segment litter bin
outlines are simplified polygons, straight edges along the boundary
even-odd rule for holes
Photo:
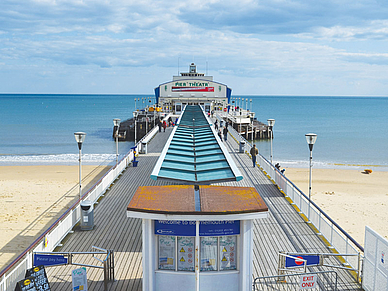
[[[141,148],[141,153],[143,154],[147,154],[147,142],[144,142],[143,140]]]
[[[81,230],[92,230],[94,226],[94,209],[93,204],[91,201],[85,200],[86,201],[82,201],[80,205],[81,209]]]
[[[244,153],[245,151],[245,143],[246,145],[245,141],[240,141],[239,146],[239,151],[240,153]]]

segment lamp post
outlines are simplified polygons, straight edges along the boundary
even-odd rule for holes
[[[136,125],[137,117],[137,111],[135,111],[133,112],[134,122],[135,122],[134,125],[134,139],[135,145],[136,147],[137,132],[137,123]]]
[[[79,197],[81,201],[82,193],[82,188],[81,183],[82,179],[81,170],[81,158],[82,152],[81,154],[82,144],[85,139],[86,135],[86,133],[82,132],[75,132],[74,134],[76,142],[78,143],[79,153]]]
[[[118,142],[119,130],[120,122],[121,120],[117,118],[113,119],[114,126],[116,130],[115,133],[116,149],[116,164],[118,164],[118,155],[119,157],[118,150]]]
[[[310,204],[311,200],[312,178],[312,154],[313,146],[315,143],[317,138],[317,134],[311,133],[305,135],[309,148],[310,152],[309,167],[309,208],[308,219],[310,222]]]
[[[273,134],[273,127],[275,123],[275,119],[269,119],[267,120],[268,124],[271,134],[271,138],[270,136],[271,141],[270,154],[270,159],[272,165],[273,163],[273,150],[272,146]]]
[[[135,104],[135,110],[137,110],[137,101],[136,103],[137,99],[138,98],[134,98]]]

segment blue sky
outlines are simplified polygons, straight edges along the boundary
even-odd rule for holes
[[[153,94],[153,88],[159,84],[168,81],[180,71],[187,71],[189,63],[196,62],[199,71],[214,76],[215,80],[226,84],[233,89],[235,95],[335,95],[388,96],[388,2],[384,0],[321,1],[291,0],[234,1],[228,0],[157,1],[107,0],[0,0],[0,93],[108,93],[127,94],[136,93]]]

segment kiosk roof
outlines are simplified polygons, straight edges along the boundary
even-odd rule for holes
[[[267,212],[268,208],[258,192],[252,187],[209,186],[200,186],[197,191],[193,185],[172,185],[168,186],[142,186],[138,188],[127,208],[128,211],[135,212],[141,212],[159,214],[178,215],[215,215],[238,214],[248,213]]]

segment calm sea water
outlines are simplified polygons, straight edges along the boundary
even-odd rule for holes
[[[388,98],[334,97],[248,96],[233,96],[252,99],[252,110],[256,112],[257,119],[264,122],[270,118],[275,119],[273,147],[274,162],[280,162],[281,166],[308,166],[309,152],[305,137],[305,133],[315,133],[319,136],[313,150],[314,167],[351,167],[362,168],[367,166],[388,170]],[[74,138],[74,131],[85,131],[87,135],[82,150],[84,163],[91,164],[107,163],[114,161],[116,149],[112,136],[113,118],[128,119],[135,108],[134,98],[141,98],[148,95],[12,95],[2,94],[0,98],[0,165],[53,164],[78,164],[78,148]],[[269,157],[270,145],[269,141],[255,141],[264,156]],[[134,143],[128,142],[120,142],[119,151],[121,155],[125,154]]]

